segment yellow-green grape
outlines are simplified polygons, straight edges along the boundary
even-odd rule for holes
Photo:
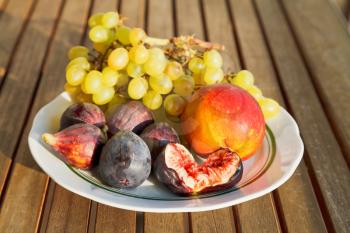
[[[231,81],[231,85],[232,84],[236,85],[246,90],[254,84],[254,77],[252,73],[247,70],[240,70]]]
[[[137,45],[145,39],[146,35],[143,29],[139,28],[132,28],[130,31],[129,36],[129,40],[132,45],[135,46]]]
[[[120,70],[124,68],[125,68],[128,63],[129,59],[128,55],[128,51],[124,48],[118,48],[114,50],[113,50],[109,56],[108,59],[108,65],[112,68],[116,70]]]
[[[156,110],[157,109],[162,105],[162,100],[163,102],[162,96],[160,94],[153,90],[149,90],[145,95],[142,100],[144,105],[148,108],[152,110]]]
[[[173,84],[171,80],[168,76],[164,75],[160,75],[162,76],[151,76],[149,79],[149,83],[152,89],[161,94],[166,94],[170,93],[173,87]]]
[[[78,57],[86,57],[86,58],[88,57],[88,53],[89,51],[87,47],[83,46],[75,46],[71,48],[70,49],[68,53],[68,57],[70,61],[71,60]]]
[[[149,54],[150,58],[158,60],[165,60],[166,58],[163,50],[159,48],[155,47],[150,49],[149,50]]]
[[[217,68],[218,68],[222,67],[223,63],[223,61],[222,57],[218,51],[216,50],[211,50],[206,52],[205,52],[203,56],[203,60],[206,67]]]
[[[149,59],[143,66],[143,68],[146,73],[151,76],[158,76],[162,74],[164,70],[166,65],[166,61],[161,61],[163,60],[157,61],[159,60],[153,60]]]
[[[129,50],[129,56],[132,61],[137,64],[143,64],[148,60],[149,56],[149,52],[147,48],[146,49],[144,45],[137,45],[133,47]]]
[[[184,75],[184,72],[181,64],[175,61],[171,61],[167,63],[164,73],[168,76],[169,76],[171,80],[175,80]]]
[[[144,72],[141,65],[136,64],[132,62],[130,62],[127,66],[127,74],[131,77],[133,78],[140,77],[144,74]]]
[[[89,38],[95,43],[100,43],[105,42],[109,40],[110,32],[109,34],[109,29],[106,28],[100,25],[98,25],[93,27],[92,27],[89,33]]]
[[[97,51],[101,53],[105,53],[109,45],[105,43],[93,43],[93,48]]]
[[[73,86],[77,86],[81,84],[83,82],[85,75],[86,77],[86,72],[83,68],[76,66],[71,66],[71,67],[67,69],[66,74],[66,79],[69,84]]]
[[[103,76],[101,72],[95,70],[91,70],[86,76],[84,82],[83,92],[87,93],[88,94],[93,94],[98,93],[103,86],[102,81],[102,76]]]
[[[118,81],[116,85],[116,87],[121,87],[126,85],[129,81],[129,77],[127,73],[123,71],[121,72],[120,72],[118,77]]]
[[[258,101],[259,104],[263,113],[265,120],[267,120],[276,117],[280,112],[280,107],[278,103],[274,100],[269,98],[260,98]]]
[[[137,100],[142,98],[146,93],[148,89],[148,85],[146,80],[143,78],[134,78],[129,82],[128,89],[128,94],[130,98]]]
[[[167,113],[172,116],[179,116],[184,110],[186,105],[186,101],[184,98],[177,94],[171,94],[167,96],[164,101],[164,108],[166,112]]]
[[[193,74],[193,78],[196,85],[201,85],[205,84],[203,78],[204,77],[200,74]]]
[[[85,69],[86,71],[90,70],[91,66],[89,62],[86,57],[77,57],[70,61],[66,67],[66,69],[67,71],[70,67],[75,66]]]
[[[65,83],[64,88],[64,90],[72,96],[75,96],[81,92],[81,90],[80,86],[73,86],[68,83]]]
[[[81,103],[92,102],[92,98],[91,98],[92,96],[88,94],[83,93],[79,93],[76,97],[75,95],[75,99],[76,101]]]
[[[102,72],[102,82],[104,86],[108,87],[112,87],[116,85],[118,81],[118,76],[119,76],[118,72],[113,69],[109,67],[105,67]]]
[[[114,107],[127,102],[127,99],[123,97],[118,94],[116,94],[108,104],[108,109],[110,109]]]
[[[193,93],[194,89],[194,81],[192,77],[190,76],[183,76],[178,79],[174,81],[174,92],[179,95],[182,96],[189,96]]]
[[[221,82],[224,76],[223,72],[221,68],[209,68],[209,67],[205,69],[203,79],[206,84],[209,85]]]
[[[130,28],[125,26],[121,26],[117,28],[116,33],[116,37],[119,42],[120,42],[124,45],[126,45],[130,44],[129,38]]]
[[[101,21],[102,26],[103,26],[110,29],[116,27],[118,24],[119,20],[119,16],[117,12],[108,12],[104,14],[103,15]]]
[[[251,86],[246,90],[250,93],[248,94],[250,94],[257,100],[258,100],[263,97],[261,90],[257,87],[258,86],[253,85]]]
[[[202,59],[197,57],[195,57],[191,59],[188,64],[188,68],[195,74],[199,74],[203,71],[205,67],[204,63]]]
[[[102,87],[99,92],[95,93],[92,98],[94,103],[98,105],[103,105],[109,103],[112,99],[114,97],[115,91],[113,87]]]
[[[89,18],[88,23],[89,27],[91,28],[100,24],[101,24],[102,18],[104,14],[102,13],[97,13],[93,15]]]

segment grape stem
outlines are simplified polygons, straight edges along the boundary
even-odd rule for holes
[[[170,42],[170,40],[168,39],[164,39],[152,37],[146,37],[144,40],[144,42],[152,46],[165,46],[169,44]]]

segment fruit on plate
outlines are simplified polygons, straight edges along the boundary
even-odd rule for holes
[[[103,111],[97,106],[93,104],[89,103],[75,103],[67,108],[64,112],[61,117],[60,124],[60,128],[63,129],[75,124],[80,123],[85,123],[94,125],[100,128],[101,128],[106,124],[106,120]]]
[[[97,127],[93,125],[83,123],[79,123],[71,126],[60,131],[54,134],[46,133],[42,135],[43,140],[54,150],[68,163],[73,166],[82,169],[88,169],[92,167],[98,159],[99,154],[102,146],[106,141],[106,137],[102,131]]]
[[[107,142],[102,151],[98,167],[98,172],[103,182],[111,186],[119,188],[132,188],[141,185],[149,176],[151,169],[151,156],[148,148],[145,142],[141,138],[131,131],[119,131]]]
[[[192,155],[183,145],[175,143],[169,143],[165,148],[161,155],[159,155],[155,163],[155,173],[158,180],[169,188],[173,192],[182,195],[192,195],[231,188],[239,182],[242,176],[243,168],[241,160],[237,153],[234,152],[227,148],[223,148],[216,151],[209,155],[207,159],[202,164],[198,164],[194,159]]]
[[[217,150],[221,148],[229,148],[238,153],[242,160],[249,158],[261,146],[265,131],[265,123],[263,114],[256,100],[246,91],[238,87],[228,84],[217,84],[202,88],[195,93],[187,105],[184,112],[181,117],[182,127],[188,142],[195,152],[205,157]]]
[[[152,160],[152,164],[153,164],[157,157],[168,143],[180,143],[180,140],[177,133],[175,129],[171,127],[168,123],[164,122],[158,122],[160,123],[155,123],[149,126],[144,130],[140,136],[146,143],[151,153]]]
[[[122,104],[115,108],[108,119],[107,118],[108,132],[112,135],[116,133],[121,130],[126,131],[132,131],[137,134],[141,133],[146,127],[154,122],[153,113],[140,102],[136,101],[131,101],[124,104]]]

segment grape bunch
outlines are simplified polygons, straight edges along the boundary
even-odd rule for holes
[[[92,102],[108,110],[131,99],[140,101],[151,110],[156,110],[163,106],[167,114],[174,116],[180,116],[184,109],[188,100],[196,89],[206,85],[227,82],[245,89],[256,98],[262,109],[264,114],[267,119],[277,115],[280,106],[271,99],[263,97],[261,91],[254,84],[254,76],[248,71],[241,71],[236,74],[223,74],[223,60],[219,51],[224,48],[219,45],[202,41],[191,36],[182,36],[169,39],[150,38],[141,28],[131,28],[124,25],[124,20],[116,11],[92,15],[89,19],[88,24],[90,28],[89,37],[93,44],[92,49],[80,45],[72,47],[68,53],[69,62],[66,68],[66,80],[65,89],[77,102]]]

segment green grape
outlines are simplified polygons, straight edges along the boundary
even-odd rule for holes
[[[86,71],[90,70],[91,66],[89,62],[86,57],[77,57],[70,61],[66,67],[66,69],[67,71],[70,67],[75,66],[85,69]]]
[[[91,70],[86,76],[84,82],[83,92],[89,94],[93,94],[98,93],[103,86],[102,81],[102,76],[103,76],[101,72],[95,70]]]
[[[106,27],[104,28],[109,28],[109,29],[113,28],[117,26],[119,21],[119,16],[117,12],[108,12],[104,14],[103,15],[101,21],[102,26]]]
[[[129,52],[129,56],[132,61],[137,64],[143,64],[148,60],[149,56],[149,52],[145,46],[143,45],[137,45],[133,47],[132,47]]]
[[[252,73],[247,70],[240,70],[231,81],[231,85],[232,84],[236,85],[246,90],[254,84],[254,77]]]
[[[102,13],[97,13],[93,15],[89,18],[88,23],[89,27],[91,28],[100,24],[101,24],[102,18],[104,14]]]
[[[152,89],[161,94],[166,94],[170,93],[173,87],[173,84],[171,80],[168,76],[164,75],[160,75],[162,76],[151,76],[149,79],[149,83]]]
[[[184,111],[186,104],[186,100],[182,97],[179,95],[175,94],[171,94],[167,96],[164,101],[164,108],[166,112],[167,113],[172,116],[179,116]]]
[[[248,94],[250,94],[257,100],[258,100],[263,97],[261,90],[257,87],[258,86],[253,85],[251,86],[246,90],[250,93]]]
[[[221,82],[224,76],[222,69],[218,68],[208,68],[210,67],[206,68],[204,74],[203,79],[206,84],[209,85]]]
[[[140,77],[144,74],[144,72],[142,68],[143,67],[139,65],[131,62],[127,65],[127,74],[131,77],[133,78]]]
[[[166,60],[166,58],[163,50],[159,48],[155,47],[150,49],[149,48],[149,53],[150,59],[154,59],[159,61],[164,60]]]
[[[113,69],[109,67],[105,67],[102,72],[102,82],[104,86],[108,87],[112,87],[116,85],[118,81],[118,76],[119,76],[118,72]]]
[[[125,68],[129,61],[128,52],[125,48],[116,48],[118,49],[113,50],[109,56],[108,59],[108,65],[112,68],[116,70],[120,70],[124,68]]]
[[[64,88],[64,90],[72,96],[75,96],[81,92],[81,90],[80,86],[73,86],[68,83],[65,83]]]
[[[259,104],[263,113],[265,120],[267,120],[275,117],[279,114],[281,110],[279,105],[275,100],[268,98],[260,98],[258,101]]]
[[[220,68],[222,66],[223,62],[223,60],[220,54],[217,50],[212,50],[205,52],[203,56],[204,63],[206,67],[216,68]]]
[[[139,28],[132,28],[130,31],[129,36],[129,40],[132,45],[135,46],[137,45],[145,39],[146,35],[143,29]]]
[[[101,53],[105,53],[109,45],[110,44],[104,43],[93,43],[93,48],[97,51]]]
[[[191,59],[188,64],[188,68],[195,74],[199,74],[203,71],[205,67],[204,63],[202,59],[197,57],[195,57]]]
[[[179,95],[182,96],[189,96],[193,93],[194,89],[194,81],[192,77],[190,76],[183,76],[178,79],[174,81],[174,92]]]
[[[130,44],[129,38],[130,28],[125,26],[121,26],[117,28],[116,33],[116,37],[120,43],[121,42],[123,45],[127,45]]]
[[[148,108],[152,110],[156,110],[157,109],[162,105],[162,100],[163,102],[162,96],[160,94],[153,90],[149,90],[145,95],[142,100],[143,104]]]
[[[127,73],[123,71],[121,72],[120,72],[118,77],[118,81],[116,85],[116,87],[122,87],[126,85],[129,81],[129,77]]]
[[[127,99],[123,97],[118,94],[116,94],[108,104],[108,109],[112,109],[114,107],[127,102]]]
[[[204,79],[203,81],[203,76],[200,74],[193,74],[193,78],[196,85],[201,85],[205,84]]]
[[[146,93],[148,89],[148,85],[146,80],[143,78],[134,78],[129,82],[128,89],[128,94],[130,98],[137,100],[142,98]]]
[[[83,46],[75,46],[71,48],[70,49],[68,53],[68,57],[70,61],[71,60],[78,57],[86,57],[86,58],[88,57],[88,53],[89,51],[87,47]]]
[[[152,57],[154,58],[149,58],[145,64],[143,66],[144,71],[151,76],[158,76],[162,74],[165,68],[166,64],[166,59],[162,60],[158,58]]]
[[[181,64],[175,61],[169,61],[167,65],[164,72],[167,76],[169,76],[171,80],[175,80],[184,75],[184,72]]]
[[[89,38],[95,43],[102,43],[108,41],[110,36],[109,29],[106,28],[102,26],[98,25],[93,27],[92,27],[89,33]]]
[[[69,84],[73,86],[77,86],[81,84],[83,82],[85,75],[86,77],[86,72],[83,68],[76,66],[71,66],[71,67],[67,69],[66,74],[66,79]]]
[[[98,91],[100,92],[95,93],[92,98],[94,103],[98,105],[103,105],[109,103],[112,99],[115,93],[115,91],[113,87],[103,87]]]

